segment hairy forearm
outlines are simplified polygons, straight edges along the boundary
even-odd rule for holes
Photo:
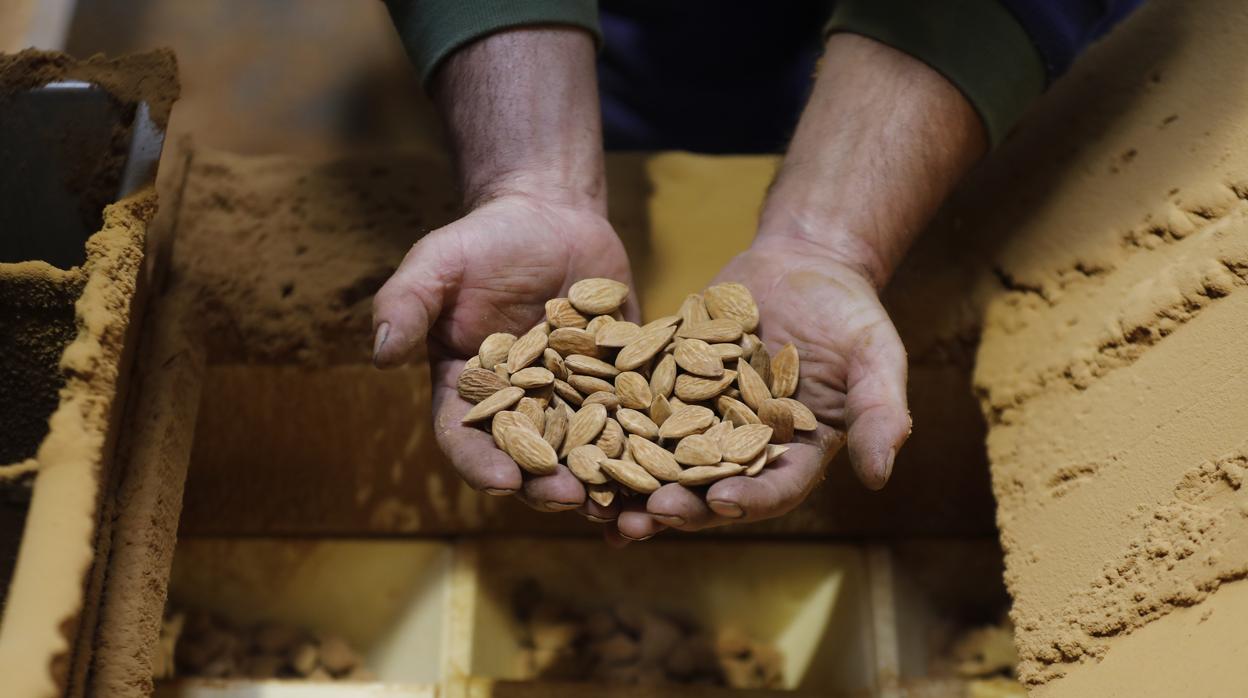
[[[765,205],[760,222],[759,243],[798,244],[860,268],[878,288],[886,282],[903,255],[966,170],[987,150],[987,140],[981,121],[966,98],[940,74],[914,58],[872,40],[849,34],[832,35],[810,98]]]
[[[466,203],[471,206],[508,194],[532,195],[554,203],[588,207],[605,215],[605,180],[593,40],[587,32],[575,28],[525,27],[494,34],[463,48],[450,57],[434,77],[433,96],[445,122],[456,161]]]

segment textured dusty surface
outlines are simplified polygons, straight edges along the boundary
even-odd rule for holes
[[[1087,57],[1006,147],[987,179],[1001,180],[1001,208],[981,214],[967,225],[985,236],[1010,231],[997,256],[996,274],[1007,288],[988,307],[975,381],[990,422],[989,445],[1023,678],[1039,696],[1238,695],[1248,678],[1243,625],[1226,622],[1227,616],[1243,617],[1244,578],[1248,576],[1248,451],[1244,442],[1248,292],[1248,97],[1225,81],[1242,69],[1248,12],[1239,2],[1154,2]]]

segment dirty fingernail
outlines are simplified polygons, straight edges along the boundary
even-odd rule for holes
[[[666,525],[674,527],[684,526],[685,521],[682,517],[674,515],[656,514],[651,514],[651,516]]]
[[[586,515],[585,518],[590,521],[594,523],[602,524],[609,523],[615,519],[604,518],[592,515]]]
[[[737,519],[744,516],[744,510],[737,504],[732,502],[717,500],[708,501],[709,506],[718,514],[727,518]]]
[[[896,455],[896,448],[891,448],[889,452],[883,468],[881,485],[886,484],[889,479],[890,479],[893,468]]]
[[[514,494],[515,490],[500,488],[485,488],[484,490],[487,494],[495,496],[509,496]]]
[[[582,505],[579,503],[551,502],[546,502],[546,508],[551,511],[565,511],[578,508]]]
[[[374,364],[378,364],[378,357],[385,343],[389,333],[390,327],[389,322],[382,322],[377,328],[375,335],[373,355],[373,360]]]

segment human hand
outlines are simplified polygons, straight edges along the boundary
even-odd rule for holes
[[[578,510],[601,521],[615,518],[615,512],[586,499],[585,487],[562,464],[552,476],[526,476],[506,453],[497,449],[489,434],[459,423],[471,405],[457,394],[457,378],[468,358],[475,356],[484,337],[502,331],[520,335],[542,320],[547,299],[564,296],[572,283],[586,277],[608,277],[632,285],[625,251],[612,227],[599,214],[583,208],[547,202],[529,195],[510,195],[487,201],[460,219],[427,235],[414,246],[374,300],[375,362],[380,368],[397,366],[415,356],[427,341],[432,380],[435,433],[439,444],[463,479],[473,488],[497,495],[516,494],[532,507],[545,511]],[[636,305],[626,305],[625,314],[637,318]]]
[[[760,239],[752,248],[734,258],[713,282],[736,281],[750,288],[761,311],[758,334],[772,354],[791,341],[800,352],[801,373],[796,397],[813,410],[820,424],[814,432],[799,433],[796,445],[755,477],[740,476],[725,478],[701,492],[671,482],[650,495],[643,510],[624,510],[616,523],[625,539],[642,540],[667,527],[689,531],[726,524],[756,521],[783,515],[799,505],[823,478],[826,464],[847,440],[850,460],[860,480],[870,489],[881,489],[889,478],[896,453],[911,431],[905,391],[907,370],[905,350],[866,270],[796,239]]]

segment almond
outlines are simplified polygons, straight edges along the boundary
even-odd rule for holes
[[[621,349],[615,360],[615,366],[621,370],[634,370],[648,361],[660,351],[672,337],[676,330],[674,326],[665,326],[642,331],[638,338]]]
[[[548,341],[549,346],[562,356],[577,354],[592,356],[598,354],[598,348],[593,335],[586,330],[575,328],[560,328],[551,332]]]
[[[718,464],[721,460],[722,450],[715,436],[711,436],[709,429],[707,433],[690,435],[679,441],[674,452],[674,458],[678,463],[688,466],[698,466]],[[710,429],[716,429],[718,425]]]
[[[602,485],[588,485],[587,492],[589,498],[600,506],[605,507],[609,507],[615,499],[618,486],[612,481]]]
[[[681,321],[680,315],[667,315],[655,319],[647,323],[641,327],[642,332],[656,331],[668,327],[678,325]]]
[[[561,407],[551,407],[546,409],[543,437],[557,452],[560,448],[567,431],[569,419],[566,410]]]
[[[547,301],[545,305],[546,319],[550,326],[557,329],[566,327],[583,328],[587,327],[588,319],[574,308],[567,298],[556,298]]]
[[[479,368],[467,368],[460,373],[457,383],[457,390],[460,396],[469,402],[478,403],[497,392],[509,386],[508,382],[499,377],[492,371]]]
[[[674,411],[660,426],[659,434],[662,439],[678,439],[697,433],[701,433],[713,425],[715,417],[714,413],[708,408],[698,405],[684,405]]]
[[[677,372],[675,359],[673,355],[667,355],[660,360],[653,370],[650,377],[650,386],[652,394],[670,397],[673,391]]]
[[[678,481],[682,485],[688,487],[707,485],[726,478],[741,474],[745,471],[745,467],[739,464],[726,462],[713,465],[707,465],[697,466],[686,469],[682,472]]]
[[[571,286],[568,294],[568,298],[574,308],[582,313],[590,315],[606,315],[614,312],[622,306],[629,293],[628,286],[618,281],[602,278],[591,278],[578,281]]]
[[[601,327],[615,321],[610,315],[599,315],[591,318],[584,329],[592,335],[596,337]]]
[[[681,468],[672,453],[658,445],[636,434],[628,436],[628,448],[634,460],[656,478],[662,481],[676,481],[679,477]]]
[[[758,475],[765,467],[767,463],[768,450],[765,448],[751,461],[745,465],[744,475],[752,477]]]
[[[748,463],[759,455],[767,445],[772,435],[772,427],[760,424],[750,424],[737,427],[725,438],[723,450],[723,457],[725,461],[737,463]]]
[[[707,311],[703,298],[700,294],[689,294],[682,304],[678,312],[683,324],[689,324],[708,321],[711,318]]]
[[[464,368],[467,369],[481,368],[481,361],[479,355],[475,355],[466,360]]]
[[[591,443],[577,447],[567,454],[567,465],[572,474],[584,483],[592,485],[600,485],[608,482],[608,478],[601,472],[600,463],[607,458],[606,454],[599,448]]]
[[[713,399],[722,393],[737,377],[736,371],[727,371],[718,379],[703,378],[687,374],[682,374],[677,376],[675,387],[675,395],[685,402],[695,402]]]
[[[703,436],[711,438],[715,441],[722,454],[723,443],[727,436],[733,429],[733,422],[724,420],[703,432]]]
[[[667,399],[661,394],[657,394],[649,408],[649,417],[655,424],[661,426],[668,418],[672,413],[672,408]]]
[[[567,382],[574,388],[583,394],[587,395],[601,391],[614,393],[615,389],[612,383],[597,377],[586,375],[577,374],[573,373],[569,378]]]
[[[777,444],[792,442],[794,433],[794,418],[793,413],[786,405],[775,399],[768,399],[762,403],[757,414],[761,423],[771,427],[773,431],[770,443]]]
[[[542,359],[543,367],[550,371],[555,379],[565,380],[569,374],[559,353],[549,347],[544,350]]]
[[[515,411],[503,410],[494,415],[491,425],[491,431],[494,442],[499,449],[506,451],[506,445],[503,437],[509,428],[515,427],[532,430],[534,425],[528,418]]]
[[[792,343],[787,343],[776,355],[771,363],[771,378],[770,383],[772,395],[777,398],[789,398],[796,392],[799,376],[799,357],[796,348]]]
[[[493,372],[500,378],[510,384],[510,373],[505,362],[494,365]]]
[[[742,284],[730,282],[713,285],[706,289],[703,294],[707,311],[712,319],[728,319],[736,322],[744,332],[753,332],[757,327],[759,319],[759,310],[749,289]]]
[[[726,393],[716,398],[716,408],[723,418],[732,422],[734,426],[740,426],[744,424],[756,424],[760,422],[754,412],[746,405],[738,399]]]
[[[636,409],[647,409],[652,402],[653,396],[648,383],[646,379],[637,372],[627,371],[616,376],[614,385],[615,389],[615,394],[619,397],[620,405],[627,408]]]
[[[524,397],[524,389],[517,387],[512,386],[499,390],[475,405],[463,416],[460,422],[466,424],[484,420],[491,417],[498,412],[510,408]]]
[[[651,419],[637,409],[624,408],[615,413],[615,417],[625,431],[649,439],[654,440],[658,438],[658,425]]]
[[[616,420],[612,418],[607,418],[601,433],[594,443],[610,458],[618,458],[624,451],[625,436],[622,428]]]
[[[744,355],[744,350],[740,345],[731,343],[717,343],[709,345],[711,353],[718,357],[721,361],[737,359]]]
[[[755,334],[747,334],[742,337],[739,343],[742,349],[742,355],[748,360],[762,343],[760,339]]]
[[[541,356],[548,345],[548,337],[546,333],[538,328],[534,328],[518,339],[510,348],[507,357],[507,369],[510,373],[514,373],[527,366]]]
[[[503,437],[506,446],[506,450],[521,468],[534,475],[549,475],[556,471],[559,463],[556,453],[549,443],[545,441],[542,437],[527,429],[516,427],[504,427],[505,431]]]
[[[564,357],[564,366],[573,374],[579,374],[608,379],[613,378],[621,372],[612,365],[596,358],[578,354],[573,354]]]
[[[524,397],[519,401],[515,407],[515,411],[521,414],[530,420],[539,435],[543,434],[545,429],[545,415],[544,410],[538,401],[530,397]]]
[[[793,416],[794,429],[798,431],[812,431],[816,429],[818,425],[817,419],[812,411],[802,403],[794,399],[785,397],[787,398],[776,398],[777,401],[785,406],[792,412]]]
[[[619,408],[621,403],[619,397],[614,393],[603,391],[596,391],[585,398],[583,405],[596,404],[602,404],[608,411],[608,413],[615,413]]]
[[[561,398],[570,404],[575,406],[579,406],[583,403],[584,397],[578,391],[565,381],[557,379],[554,382],[554,392]]]
[[[511,384],[527,390],[547,386],[553,384],[554,378],[554,374],[549,370],[543,367],[536,366],[532,366],[520,370],[512,374],[510,378]]]
[[[598,346],[602,347],[619,349],[636,340],[641,335],[641,328],[633,322],[625,321],[613,321],[600,327],[594,335]]]
[[[600,461],[600,467],[605,474],[614,480],[634,491],[643,494],[648,494],[653,492],[661,486],[660,482],[640,465],[617,459],[608,458]]]
[[[764,384],[769,387],[771,382],[771,374],[772,374],[770,354],[764,345],[760,345],[750,357],[749,363],[756,372]]]
[[[713,353],[710,345],[700,339],[684,339],[677,344],[674,354],[674,360],[679,367],[690,373],[709,378],[718,378],[723,376],[724,372],[723,360]]]
[[[740,359],[737,363],[738,368],[737,383],[742,395],[742,400],[753,410],[757,411],[762,403],[772,397],[768,387],[751,364]],[[760,351],[756,355],[765,350],[760,347]]]
[[[597,438],[602,431],[607,420],[607,409],[601,405],[595,404],[582,407],[570,418],[567,430],[561,450],[561,455],[565,455],[573,449],[579,446],[591,443]]]
[[[742,336],[741,326],[735,321],[727,319],[721,319],[695,323],[688,325],[682,325],[677,333],[677,337],[699,339],[710,343],[734,342]]]
[[[486,337],[479,348],[478,355],[481,368],[493,370],[494,366],[507,360],[510,349],[517,339],[515,335],[508,333],[495,333]]]

